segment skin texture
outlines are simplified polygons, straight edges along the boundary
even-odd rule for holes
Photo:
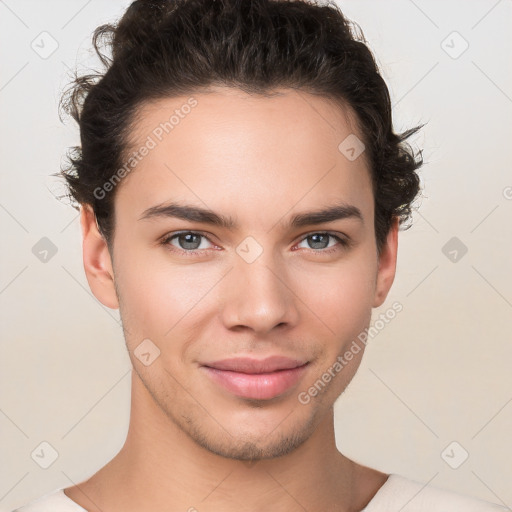
[[[107,308],[119,308],[132,365],[132,407],[128,436],[120,453],[88,480],[64,492],[88,511],[182,510],[215,511],[358,511],[366,505],[389,476],[351,461],[337,450],[334,435],[333,405],[357,372],[365,347],[307,404],[300,403],[297,395],[311,387],[370,323],[372,309],[383,304],[395,276],[398,225],[395,220],[379,258],[376,251],[373,194],[365,154],[351,162],[337,148],[350,133],[358,133],[353,113],[315,95],[286,89],[274,97],[251,96],[239,90],[218,88],[194,96],[198,104],[153,148],[119,186],[115,201],[116,223],[112,255],[98,231],[91,209],[83,206],[81,215],[84,268],[92,292]],[[200,364],[238,355],[262,359],[270,355],[283,355],[310,362],[301,380],[292,390],[270,400],[248,400],[233,395],[209,379]],[[138,219],[147,208],[172,200],[209,209],[234,219],[238,226],[231,231],[221,227],[173,218]],[[154,128],[169,117],[188,97],[162,99],[143,106],[133,132],[134,147],[140,147]],[[329,206],[341,200],[360,209],[363,216],[292,229],[285,224],[292,215]],[[160,355],[147,367],[136,357],[136,349],[145,338],[160,350]],[[263,251],[251,264],[237,253],[237,248],[250,235]],[[192,248],[177,237],[163,245],[163,236],[186,230],[203,233]],[[312,239],[306,236],[328,231],[351,240],[350,247],[343,247],[335,238]]]

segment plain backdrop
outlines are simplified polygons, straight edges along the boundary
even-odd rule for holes
[[[425,164],[421,171],[423,191],[411,228],[400,233],[397,277],[386,303],[374,313],[374,321],[397,300],[404,308],[369,341],[363,362],[354,380],[336,404],[336,430],[338,447],[346,456],[377,469],[512,507],[512,333],[512,78],[512,1],[340,0],[344,13],[361,26],[393,96],[395,130],[400,131],[425,121],[427,125],[412,142],[424,151]],[[71,120],[61,124],[56,105],[74,67],[103,69],[91,50],[90,38],[95,26],[118,19],[130,1],[70,0],[53,1],[1,0],[0,5],[1,72],[0,77],[0,156],[1,160],[0,217],[2,236],[0,276],[1,367],[0,376],[0,510],[8,511],[51,490],[82,481],[110,460],[124,443],[129,417],[130,365],[117,312],[104,307],[91,294],[83,271],[79,214],[56,196],[62,193],[62,185],[50,175],[58,171],[67,148],[80,143],[77,128]],[[42,451],[56,459],[45,469],[36,455]],[[40,247],[48,250],[42,261]]]

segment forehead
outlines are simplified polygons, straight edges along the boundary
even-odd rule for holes
[[[195,94],[158,99],[144,102],[138,108],[129,135],[129,146],[137,146],[149,135],[159,143],[164,142],[170,134],[179,135],[180,131],[189,135],[188,125],[198,133],[210,130],[212,135],[221,128],[245,128],[244,132],[237,135],[246,138],[251,134],[257,135],[266,134],[272,137],[273,133],[286,130],[298,143],[305,139],[318,146],[318,139],[330,134],[335,140],[353,133],[360,136],[356,113],[345,103],[296,89],[278,89],[264,94],[250,94],[239,89],[215,86]],[[292,141],[279,140],[274,142],[281,144]],[[319,136],[315,138],[313,132],[317,132]],[[327,136],[326,145],[331,142]]]
[[[174,199],[184,200],[214,209],[214,205],[243,207],[254,214],[271,205],[284,212],[297,203],[325,204],[340,201],[365,203],[367,208],[372,208],[371,180],[364,152],[352,161],[338,146],[349,137],[361,138],[353,112],[325,98],[296,90],[280,90],[270,97],[249,94],[237,89],[217,88],[206,92],[151,101],[141,106],[130,133],[129,154],[139,153],[136,164],[121,184],[116,202],[130,205],[131,211],[140,213],[149,207]]]

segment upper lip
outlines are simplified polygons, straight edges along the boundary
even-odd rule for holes
[[[209,363],[204,363],[203,366],[205,366],[217,369],[249,374],[268,373],[285,369],[292,369],[303,365],[308,362],[282,356],[272,356],[260,360],[247,357],[231,358],[221,360]]]

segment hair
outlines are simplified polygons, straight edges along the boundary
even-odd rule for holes
[[[321,5],[303,0],[138,0],[131,3],[117,24],[105,24],[96,28],[91,41],[105,71],[78,76],[76,72],[68,90],[63,93],[59,106],[79,124],[81,146],[68,148],[66,164],[57,175],[64,178],[69,198],[76,209],[85,204],[92,206],[101,233],[112,250],[115,224],[114,199],[117,187],[97,198],[98,192],[127,161],[131,137],[140,109],[149,101],[202,92],[213,86],[237,88],[254,95],[269,95],[278,88],[294,89],[323,97],[349,107],[354,112],[372,181],[375,212],[374,222],[377,250],[379,254],[395,218],[401,226],[411,217],[412,203],[420,190],[420,180],[416,171],[423,163],[421,150],[417,156],[405,140],[425,125],[420,125],[399,134],[393,132],[390,95],[373,56],[358,25],[348,20],[334,3]]]

